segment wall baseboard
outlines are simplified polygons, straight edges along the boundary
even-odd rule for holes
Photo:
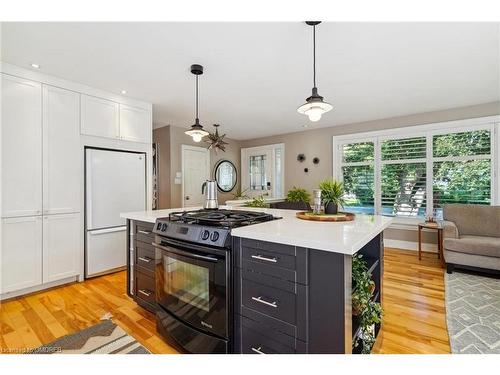
[[[72,276],[64,279],[51,282],[15,291],[0,294],[0,301],[3,302],[10,299],[17,297],[26,295],[38,292],[67,284],[72,283],[78,280],[80,276],[76,275],[77,276]]]
[[[418,243],[419,242],[388,239],[384,239],[384,246],[387,247],[397,248],[401,249],[417,251],[418,249]],[[426,243],[422,243],[422,251],[430,252],[434,252],[437,253],[437,244]]]

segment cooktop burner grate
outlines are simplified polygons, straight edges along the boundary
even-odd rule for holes
[[[174,212],[169,215],[169,220],[172,222],[180,222],[188,224],[201,224],[211,226],[225,227],[230,228],[247,225],[268,221],[275,219],[271,214],[249,211],[225,210],[200,210],[196,211],[192,211]]]

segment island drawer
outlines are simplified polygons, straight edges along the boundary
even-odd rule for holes
[[[261,313],[294,325],[297,325],[298,305],[305,305],[306,286],[297,285],[296,293],[291,292],[276,288],[250,280],[243,278],[241,282],[241,305]]]
[[[135,295],[137,300],[140,300],[149,304],[154,305],[156,304],[155,297],[155,279],[146,273],[142,272],[138,269],[136,269],[135,276],[136,293]]]
[[[308,249],[304,248],[297,248],[292,246],[255,240],[236,238],[234,243],[235,255],[235,262],[236,266],[242,269],[250,270],[260,274],[270,276],[276,279],[280,279],[295,283],[306,285],[308,284]]]
[[[299,353],[307,353],[307,344],[295,338],[277,330],[267,328],[258,322],[243,316],[236,316],[237,325],[242,330],[236,334],[236,345],[239,346],[239,352],[243,354],[276,354]]]
[[[154,224],[145,222],[135,222],[134,228],[134,236],[135,240],[150,244],[154,242],[155,238],[153,231]]]
[[[135,243],[135,262],[136,266],[140,267],[147,273],[154,277],[155,263],[155,251],[153,246],[149,244],[137,241]]]

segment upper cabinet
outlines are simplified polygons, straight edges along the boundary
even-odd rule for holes
[[[151,111],[145,109],[117,103],[113,101],[81,94],[81,133],[85,135],[97,136],[118,139],[135,142],[150,143],[152,138],[152,120]]]
[[[44,84],[43,89],[43,214],[50,214],[74,213],[80,211],[80,197],[82,169],[80,165],[80,141],[79,122],[80,94],[67,90],[50,86]]]
[[[114,138],[120,138],[119,111],[119,104],[112,101],[82,94],[81,97],[81,133],[87,135]]]
[[[152,135],[151,121],[151,112],[147,110],[126,105],[120,104],[120,138],[124,140],[146,143],[150,143]]]
[[[42,98],[41,91],[43,86],[39,83],[3,74],[1,78],[2,92],[1,98],[2,102],[2,141],[1,145],[2,159],[2,217],[14,217],[36,215],[41,214],[42,206]]]

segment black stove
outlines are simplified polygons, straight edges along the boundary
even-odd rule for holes
[[[230,230],[233,228],[255,224],[276,219],[273,215],[261,212],[233,210],[205,210],[174,212],[170,214],[168,218],[160,218],[156,220],[156,223],[153,231],[158,235],[178,240],[185,241],[222,248],[230,247]]]
[[[167,217],[157,219],[153,231],[156,235],[155,242],[155,257],[156,301],[160,307],[157,313],[157,329],[165,339],[182,350],[193,353],[230,353],[232,349],[233,325],[232,319],[233,301],[233,263],[231,229],[277,219],[270,214],[253,211],[227,210],[220,209],[174,212]]]

